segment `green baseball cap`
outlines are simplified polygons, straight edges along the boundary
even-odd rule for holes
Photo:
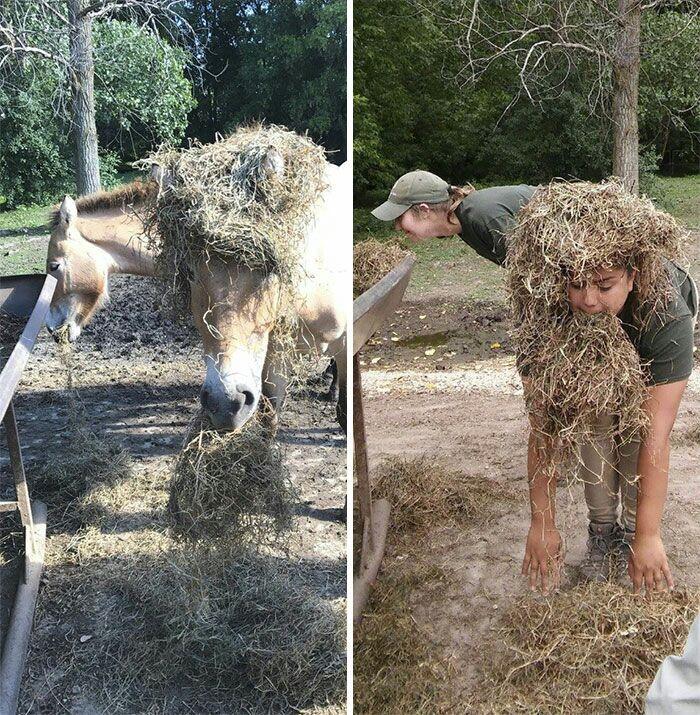
[[[405,174],[398,179],[391,190],[388,200],[373,210],[372,215],[383,221],[394,221],[413,205],[421,203],[438,203],[449,200],[449,184],[436,175],[422,170],[416,170]]]

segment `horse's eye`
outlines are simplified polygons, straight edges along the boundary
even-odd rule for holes
[[[53,261],[49,263],[49,270],[52,272],[57,271],[60,267],[60,262],[56,261]]]

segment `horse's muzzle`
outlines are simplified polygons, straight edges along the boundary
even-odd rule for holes
[[[232,393],[228,391],[222,395],[213,394],[207,387],[203,387],[200,394],[200,399],[203,411],[216,429],[227,430],[233,430],[241,428],[255,412],[258,402],[258,396],[251,390],[239,384],[236,391]]]

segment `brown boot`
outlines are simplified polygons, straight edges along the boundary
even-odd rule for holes
[[[614,556],[617,531],[617,524],[599,524],[591,521],[588,528],[587,552],[579,568],[583,581],[604,582],[610,580],[612,573],[613,556]]]

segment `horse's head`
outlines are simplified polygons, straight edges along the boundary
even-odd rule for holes
[[[256,411],[262,392],[262,376],[271,330],[277,318],[280,300],[278,279],[273,275],[266,275],[229,262],[214,260],[202,264],[191,287],[192,316],[204,342],[206,374],[200,397],[203,410],[217,429],[236,429],[241,427]]]
[[[57,283],[47,321],[47,327],[56,339],[65,329],[70,342],[75,341],[83,328],[106,299],[107,294],[109,266],[99,248],[86,239],[79,230],[77,208],[74,200],[67,195],[53,218],[47,257],[47,272],[56,279]]]

